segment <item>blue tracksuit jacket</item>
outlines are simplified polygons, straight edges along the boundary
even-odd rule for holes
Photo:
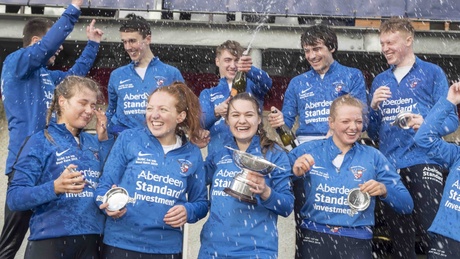
[[[457,112],[457,107],[442,97],[433,108],[425,119],[424,123],[415,135],[415,141],[417,145],[427,149],[428,156],[443,165],[449,168],[449,173],[445,185],[438,211],[428,231],[453,239],[460,242],[460,234],[458,230],[460,226],[460,146],[448,143],[442,140],[441,136],[445,135],[444,122],[452,112]],[[424,177],[434,177],[429,174]],[[441,181],[443,179],[435,179]]]
[[[264,201],[256,194],[257,204],[253,205],[248,204],[226,194],[223,190],[230,185],[233,177],[242,171],[234,162],[232,157],[233,151],[223,147],[219,152],[211,153],[206,160],[207,183],[210,187],[210,215],[201,232],[201,245],[199,258],[277,258],[278,244],[277,215],[286,217],[292,212],[294,199],[290,189],[290,164],[286,153],[276,144],[274,149],[266,152],[265,159],[286,170],[275,168],[270,174],[265,177],[266,183],[272,190],[270,197]],[[262,156],[259,137],[255,136],[246,152],[258,156]],[[235,141],[225,143],[235,149],[238,149]]]
[[[434,160],[426,155],[426,151],[421,148],[414,143],[415,130],[411,129],[405,130],[391,124],[399,112],[406,111],[426,116],[430,110],[440,98],[447,96],[448,84],[446,76],[440,67],[434,64],[420,60],[418,56],[413,66],[409,72],[402,80],[399,85],[393,73],[394,66],[378,75],[373,81],[370,99],[371,100],[376,89],[382,86],[389,86],[392,94],[391,98],[381,103],[377,112],[370,108],[370,123],[367,131],[369,136],[375,140],[379,140],[379,150],[393,163],[396,168],[404,168],[419,164],[437,164]],[[458,117],[452,112],[445,124],[447,130],[446,134],[456,131],[456,126],[458,122]]]
[[[97,185],[102,171],[102,167],[113,143],[113,138],[99,143],[97,137],[81,131],[79,136],[80,144],[78,144],[71,133],[66,129],[64,124],[57,124],[52,121],[48,127],[48,131],[55,143],[50,142],[45,136],[43,130],[31,136],[25,145],[14,167],[14,177],[7,194],[7,204],[11,210],[32,210],[33,214],[30,221],[30,233],[29,240],[38,240],[77,235],[92,234],[102,234],[105,217],[94,201],[95,197],[95,190],[87,185],[81,193],[75,194],[68,193],[56,195],[54,191],[54,181],[58,178],[65,168],[71,164],[78,166],[76,170],[82,172],[87,180]]]
[[[285,123],[291,129],[295,122],[296,116],[299,116],[299,126],[296,132],[296,136],[325,136],[329,130],[328,119],[330,106],[333,100],[340,96],[349,94],[359,99],[365,104],[367,103],[365,84],[364,78],[360,70],[342,65],[335,60],[323,78],[313,69],[293,78],[290,82],[284,96],[282,111]]]
[[[106,162],[97,193],[102,196],[115,184],[126,189],[131,197],[136,198],[136,203],[128,204],[126,215],[116,220],[110,217],[107,218],[104,232],[104,243],[119,248],[150,254],[169,254],[182,252],[182,229],[169,226],[163,220],[166,213],[175,205],[184,205],[187,212],[187,223],[193,223],[206,216],[208,210],[205,177],[202,156],[199,148],[183,139],[183,144],[180,148],[172,150],[165,154],[160,143],[151,133],[147,127],[124,130],[119,136]]]
[[[85,76],[90,69],[97,55],[99,44],[90,40],[81,55],[74,65],[66,72],[55,70],[48,70],[46,66],[49,60],[63,43],[66,38],[71,32],[80,15],[80,11],[71,4],[62,15],[39,42],[31,46],[19,49],[7,56],[3,64],[1,79],[1,85],[2,97],[8,122],[9,137],[8,154],[5,173],[9,175],[19,150],[25,138],[30,135],[43,129],[47,123],[45,122],[47,109],[50,105],[54,92],[55,85],[59,84],[67,75],[76,75]]]
[[[304,176],[304,183],[306,198],[306,202],[301,211],[301,215],[304,219],[303,227],[320,232],[324,232],[327,226],[338,226],[343,228],[334,228],[325,233],[365,239],[371,239],[373,233],[364,229],[374,225],[374,219],[375,197],[371,197],[371,204],[366,210],[358,212],[350,216],[351,211],[348,205],[347,196],[350,190],[372,179],[385,184],[387,191],[387,197],[381,199],[399,213],[410,214],[413,209],[413,202],[409,193],[401,181],[395,169],[377,149],[357,143],[346,153],[342,165],[337,169],[332,162],[337,155],[341,153],[340,149],[335,145],[331,136],[327,139],[306,142],[295,148],[288,154],[292,165],[302,154],[311,154],[316,162]]]
[[[169,85],[176,81],[184,81],[183,77],[178,69],[162,62],[158,57],[154,57],[148,65],[145,75],[144,80],[139,76],[135,70],[134,62],[116,69],[111,73],[108,85],[108,95],[109,99],[106,114],[109,122],[108,129],[109,133],[113,133],[117,134],[122,131],[129,128],[141,127],[145,125],[145,118],[147,98],[156,88]]]

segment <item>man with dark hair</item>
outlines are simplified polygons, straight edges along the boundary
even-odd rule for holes
[[[373,81],[370,96],[370,121],[368,129],[368,136],[375,140],[379,140],[379,149],[394,165],[398,170],[404,184],[412,196],[414,203],[414,210],[412,215],[399,215],[390,210],[386,210],[384,214],[385,222],[389,225],[393,258],[416,258],[415,248],[416,232],[420,238],[422,251],[428,246],[429,236],[427,232],[436,214],[442,195],[447,171],[444,166],[430,156],[429,152],[416,144],[414,138],[416,131],[427,115],[438,100],[446,97],[449,87],[447,77],[442,68],[435,64],[420,59],[414,53],[413,47],[415,32],[410,20],[401,18],[390,18],[382,23],[379,30],[380,44],[384,55],[390,68],[377,75]],[[444,125],[444,134],[448,134],[456,130],[458,125],[458,116],[451,111]],[[404,129],[391,124],[400,115],[410,122],[411,127]]]
[[[226,115],[231,94],[232,83],[237,71],[243,71],[247,73],[247,81],[246,92],[250,93],[256,98],[259,103],[260,107],[263,107],[264,98],[265,94],[269,91],[272,86],[272,80],[266,72],[252,65],[252,59],[250,55],[243,55],[244,48],[236,41],[228,40],[217,47],[215,61],[216,65],[219,69],[220,80],[217,86],[201,91],[199,98],[203,114],[204,128],[210,131],[210,141],[208,145],[208,155],[222,148],[226,139],[232,136],[229,128],[224,119]]]
[[[367,103],[366,91],[364,77],[360,70],[342,65],[334,59],[338,48],[337,34],[330,28],[324,25],[315,25],[307,28],[301,36],[301,44],[306,58],[312,69],[292,79],[289,84],[284,96],[282,112],[270,113],[268,119],[271,126],[276,128],[285,124],[291,129],[294,125],[297,115],[299,126],[296,132],[298,142],[303,143],[312,140],[325,138],[330,135],[328,121],[330,104],[338,97],[349,94],[359,99],[365,104]],[[300,225],[307,215],[299,215],[305,199],[303,183],[301,178],[293,182],[293,188],[295,199],[294,211],[296,220],[296,258],[302,258],[299,248],[303,242]],[[339,161],[343,161],[343,156],[338,156]],[[305,242],[317,242],[312,239]],[[278,110],[274,106],[271,111]]]
[[[145,122],[146,101],[149,94],[153,92],[156,88],[169,85],[175,81],[184,81],[179,69],[161,62],[159,58],[155,57],[150,47],[152,37],[149,23],[142,17],[130,13],[123,22],[119,30],[124,48],[132,61],[130,64],[118,68],[112,72],[109,80],[108,89],[109,100],[106,114],[108,119],[108,132],[117,135],[125,129],[143,126]]]
[[[80,15],[80,10],[83,0],[72,0],[72,3],[54,24],[50,20],[39,18],[30,20],[25,24],[23,43],[24,47],[8,55],[4,62],[1,77],[1,87],[2,97],[8,123],[9,137],[8,154],[5,173],[8,177],[8,182],[12,181],[15,160],[26,137],[45,128],[46,113],[52,99],[55,86],[69,75],[86,75],[91,67],[96,57],[103,32],[95,27],[95,19],[87,28],[86,33],[89,41],[80,57],[68,71],[48,70],[47,65],[53,64],[59,52],[63,49],[62,45],[67,36],[71,33]],[[0,258],[14,258],[28,229],[31,211],[11,212],[5,204],[5,219],[0,241]]]

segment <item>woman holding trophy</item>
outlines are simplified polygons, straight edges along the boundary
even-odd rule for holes
[[[277,258],[278,246],[277,219],[278,215],[286,217],[293,211],[293,196],[290,190],[290,164],[285,150],[273,141],[268,139],[262,125],[262,112],[257,101],[249,93],[241,93],[230,99],[225,121],[229,126],[232,135],[227,137],[224,142],[227,148],[223,147],[219,152],[208,155],[205,165],[206,173],[206,182],[210,187],[210,215],[201,232],[201,246],[198,258],[228,258]],[[270,171],[260,170],[259,172],[245,168],[240,168],[242,164],[256,167],[260,164],[269,165]],[[240,182],[239,185],[234,184],[238,178]],[[239,158],[235,154],[239,155],[242,161],[235,161]]]
[[[119,136],[107,160],[99,186],[96,192],[103,197],[100,206],[108,216],[105,224],[103,258],[114,259],[123,258],[142,258],[169,259],[182,258],[183,224],[193,223],[206,216],[208,211],[202,155],[199,148],[188,140],[200,139],[200,108],[198,98],[184,83],[176,82],[171,85],[158,88],[148,97],[146,107],[146,126],[123,131]],[[134,204],[125,204],[129,200],[127,195],[132,195]]]
[[[94,202],[94,193],[102,171],[103,164],[113,143],[113,138],[109,139],[106,128],[107,120],[104,113],[96,108],[97,97],[100,93],[98,84],[90,79],[76,76],[68,76],[56,87],[53,99],[48,111],[46,129],[33,134],[25,143],[14,166],[14,177],[8,190],[7,202],[10,209],[19,211],[34,210],[30,222],[30,234],[24,258],[99,258],[101,239],[105,217],[99,210]],[[96,130],[97,137],[83,131],[92,118],[94,114],[97,118]]]
[[[371,240],[373,235],[371,228],[374,224],[374,218],[375,196],[379,198],[399,213],[407,214],[413,211],[413,202],[409,193],[402,183],[396,170],[378,150],[372,147],[362,145],[357,142],[361,135],[364,122],[364,105],[357,99],[349,95],[345,95],[334,100],[331,106],[328,121],[332,136],[326,139],[307,142],[290,151],[289,156],[293,164],[293,172],[295,176],[304,178],[306,203],[301,210],[302,221],[301,228],[303,237],[302,246],[303,255],[309,258],[372,258]]]

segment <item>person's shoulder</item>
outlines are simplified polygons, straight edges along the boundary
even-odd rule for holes
[[[362,74],[361,70],[357,68],[356,67],[346,66],[342,64],[338,63],[338,64],[342,69],[347,71],[349,72],[356,73],[360,73]]]
[[[4,61],[5,66],[8,63],[14,63],[18,62],[15,60],[17,59],[25,52],[27,48],[21,48],[17,50],[7,55],[7,56]]]
[[[178,71],[180,70],[176,67],[172,65],[166,63],[162,61],[161,61],[159,57],[154,57],[149,64],[151,66],[161,66],[172,70],[176,70]]]
[[[129,141],[134,141],[137,139],[138,139],[144,135],[145,135],[145,130],[147,130],[143,127],[136,127],[134,128],[126,129],[119,134],[117,139],[126,139]]]
[[[305,142],[301,144],[295,148],[290,152],[294,153],[299,153],[312,152],[315,150],[319,150],[326,145],[327,145],[327,139],[320,139],[316,140],[313,140]]]
[[[307,71],[294,77],[290,80],[289,85],[291,87],[299,87],[300,82],[304,82],[310,80],[314,75],[312,70],[308,70],[310,71]]]
[[[130,63],[119,67],[115,69],[111,72],[111,76],[114,75],[118,75],[116,74],[122,73],[126,70],[130,68],[129,67],[133,64]]]
[[[438,69],[442,70],[442,68],[438,65],[428,61],[424,60],[421,59],[417,57],[416,60],[416,64],[418,67],[419,65],[421,69],[429,69],[438,70]]]
[[[379,73],[375,76],[374,80],[376,80],[380,79],[384,77],[388,77],[391,73],[392,76],[392,68],[390,67],[388,68],[383,71]]]

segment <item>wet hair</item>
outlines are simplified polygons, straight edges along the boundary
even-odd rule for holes
[[[316,45],[323,42],[326,47],[331,51],[335,49],[333,56],[337,52],[338,48],[338,42],[336,33],[329,27],[320,23],[319,25],[316,25],[308,27],[301,36],[301,47],[303,48],[305,45],[310,46]]]
[[[227,50],[229,53],[238,58],[241,57],[244,51],[244,49],[239,42],[231,40],[228,40],[223,43],[219,45],[216,49],[216,57],[219,57],[222,53],[223,51]]]
[[[395,32],[399,31],[401,32],[405,32],[412,36],[414,36],[415,30],[409,19],[405,18],[393,17],[389,19],[384,21],[380,26],[379,31],[379,36],[383,33]]]
[[[66,99],[70,99],[79,91],[85,88],[90,90],[96,93],[99,98],[101,95],[100,86],[93,80],[89,78],[78,76],[68,76],[58,85],[56,87],[54,91],[54,95],[50,106],[47,112],[46,123],[46,127],[48,126],[53,114],[58,118],[62,115],[62,110],[59,104],[59,97],[62,96]],[[51,143],[55,143],[52,138],[49,134],[47,130],[45,130],[45,136]]]
[[[32,41],[32,37],[36,36],[39,37],[43,37],[52,26],[53,24],[54,23],[50,20],[45,18],[35,18],[28,20],[23,29],[23,47],[26,47],[30,45]]]
[[[256,109],[257,113],[261,120],[262,120],[263,114],[262,115],[262,110],[257,100],[250,94],[246,92],[243,92],[238,94],[230,99],[229,104],[228,102],[228,107],[233,107],[233,103],[238,100],[242,100],[251,102]],[[258,126],[258,134],[260,138],[261,152],[265,155],[267,151],[273,149],[274,146],[276,142],[272,139],[268,138],[267,133],[264,129],[262,121],[261,122]],[[230,108],[228,110],[227,108],[226,120],[228,123],[228,120],[230,112]]]
[[[177,81],[168,86],[160,87],[154,90],[152,94],[149,95],[147,102],[149,102],[151,98],[155,93],[160,92],[164,92],[170,95],[175,98],[176,102],[175,107],[178,113],[185,111],[186,113],[186,118],[180,123],[176,127],[176,134],[181,135],[186,134],[192,142],[195,140],[199,139],[201,127],[201,110],[199,100],[197,96],[194,93],[185,83]]]
[[[129,13],[125,18],[127,20],[123,21],[122,25],[119,30],[119,32],[139,32],[145,40],[147,36],[151,35],[151,29],[149,24],[146,20],[146,19],[133,13]]]
[[[340,96],[335,99],[332,103],[330,107],[330,112],[329,116],[332,120],[336,120],[335,119],[338,114],[338,108],[346,105],[356,107],[361,109],[362,110],[362,114],[363,120],[368,116],[366,116],[367,112],[367,108],[365,104],[360,100],[354,97],[349,94],[345,94],[347,95]]]

